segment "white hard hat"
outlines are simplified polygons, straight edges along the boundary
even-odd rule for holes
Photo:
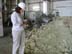
[[[17,5],[24,10],[25,10],[25,3],[21,2]]]

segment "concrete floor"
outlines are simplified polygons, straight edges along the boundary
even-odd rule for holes
[[[12,40],[11,36],[7,36],[0,38],[0,54],[13,54],[11,53],[12,49]]]

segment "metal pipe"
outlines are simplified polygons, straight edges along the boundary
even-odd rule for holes
[[[48,2],[49,1],[45,0],[43,2],[43,13],[47,15],[48,13]]]

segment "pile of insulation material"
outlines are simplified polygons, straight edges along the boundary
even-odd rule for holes
[[[44,25],[41,26],[40,29],[38,29],[34,28],[31,32],[28,32],[28,36],[29,35],[26,39],[26,45],[25,50],[25,54],[72,54],[72,17],[57,17],[56,20],[53,21],[48,24]]]

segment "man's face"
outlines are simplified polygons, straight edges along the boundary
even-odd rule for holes
[[[24,10],[21,9],[20,11],[21,15],[24,15]]]

